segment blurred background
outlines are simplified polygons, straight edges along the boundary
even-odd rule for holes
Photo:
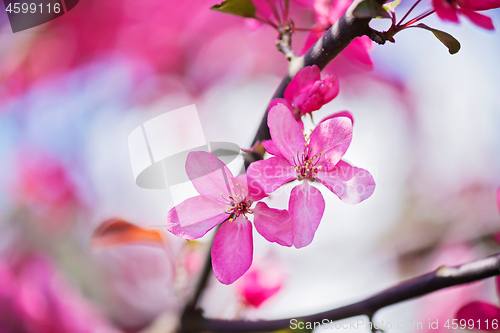
[[[5,10],[0,15],[0,332],[172,332],[201,267],[210,235],[197,242],[188,242],[167,233],[163,226],[166,213],[174,205],[169,191],[144,189],[135,185],[126,140],[133,129],[155,116],[195,103],[208,142],[231,142],[248,149],[271,96],[286,72],[287,61],[274,44],[278,34],[269,26],[258,27],[244,19],[208,10],[215,0],[191,0],[181,1],[83,0],[70,12],[44,25],[16,33],[11,31]],[[350,207],[325,188],[320,188],[328,205],[312,245],[299,250],[268,243],[254,231],[254,265],[238,284],[226,286],[212,278],[201,301],[207,317],[261,319],[297,316],[322,311],[362,299],[407,278],[422,274],[445,264],[456,265],[499,252],[500,217],[496,201],[496,190],[500,185],[500,61],[500,34],[480,29],[463,19],[460,25],[443,23],[432,15],[424,23],[453,34],[463,46],[454,56],[428,31],[410,28],[396,35],[396,44],[372,45],[365,57],[340,56],[324,71],[340,76],[340,95],[314,114],[315,122],[336,111],[349,110],[355,115],[354,139],[345,157],[351,164],[370,170],[377,184],[374,195],[363,203]],[[377,312],[374,321],[419,322],[453,319],[457,308],[471,300],[481,300],[500,305],[492,278],[472,285],[454,288]],[[116,218],[160,232],[163,244],[157,246],[135,245],[89,247],[91,234],[105,219]],[[311,28],[316,20],[309,2],[292,3],[292,17],[298,27]],[[300,54],[309,33],[299,31],[294,35],[293,48]],[[269,198],[272,207],[287,208],[287,193]],[[400,18],[413,3],[405,1],[396,10]],[[495,25],[500,27],[500,11],[489,11]],[[425,0],[415,11],[415,16],[431,7]],[[388,28],[388,22],[380,20],[372,24],[379,29]]]

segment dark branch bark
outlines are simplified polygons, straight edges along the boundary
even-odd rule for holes
[[[371,318],[377,311],[385,307],[429,294],[438,290],[482,280],[500,274],[500,253],[495,255],[459,266],[451,267],[441,267],[433,272],[405,281],[391,288],[385,290],[365,300],[332,310],[312,315],[268,321],[230,321],[207,319],[201,317],[193,318],[182,328],[182,332],[214,332],[221,333],[244,332],[270,332],[290,328],[290,320],[295,319],[307,322],[321,322],[325,319],[335,321],[361,315],[365,315]]]
[[[275,92],[272,98],[283,98],[284,92],[294,75],[301,69],[306,66],[317,65],[321,70],[330,62],[357,37],[367,35],[380,45],[384,42],[377,32],[369,27],[370,19],[359,19],[353,16],[353,12],[356,7],[361,1],[356,0],[349,8],[346,12],[303,56],[294,58],[291,62],[287,74]],[[261,142],[270,139],[269,129],[267,125],[267,109],[266,111],[251,146],[259,141]],[[250,158],[262,159],[264,157],[253,154]],[[380,0],[376,0],[382,4],[386,1]],[[250,160],[246,163],[248,164],[253,161]]]

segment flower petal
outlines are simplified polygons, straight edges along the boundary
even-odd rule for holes
[[[471,318],[474,322],[474,329],[481,329],[481,331],[495,331],[498,329],[493,329],[491,323],[494,320],[500,320],[500,309],[494,305],[483,302],[475,301],[469,303],[462,307],[458,310],[455,316],[458,321],[464,319],[468,322]],[[490,324],[487,329],[485,325],[478,326],[477,320],[480,320],[483,325],[484,324],[487,320]]]
[[[225,198],[232,193],[231,188],[235,183],[234,178],[231,172],[223,162],[211,153],[200,151],[195,152],[190,152],[186,160],[186,172],[193,185],[199,194],[212,200],[212,199],[219,200],[216,198],[222,194]]]
[[[264,238],[270,242],[275,242],[280,245],[290,247],[293,243],[293,231],[291,218],[289,212],[286,210],[281,210],[269,208],[265,202],[259,202],[253,210],[254,216],[254,225],[256,229]]]
[[[279,157],[283,157],[281,154],[281,153],[272,140],[265,140],[267,141],[263,141],[262,144],[268,153],[275,156]]]
[[[312,242],[315,233],[318,227],[324,212],[325,206],[325,201],[320,191],[313,186],[309,185],[309,181],[304,181],[303,184],[297,186],[292,189],[289,204],[289,211],[292,218],[294,241],[293,243],[296,248],[300,248],[308,245]]]
[[[369,197],[373,194],[375,187],[375,183],[373,177],[367,170],[354,167],[341,160],[337,164],[334,168],[328,171],[324,171],[322,170],[318,172],[316,178],[330,190],[334,193],[344,202],[350,204],[355,204],[361,202]]]
[[[283,156],[292,164],[294,163],[292,156],[296,156],[297,152],[302,153],[305,149],[305,142],[301,128],[297,122],[293,117],[289,109],[284,104],[279,104],[270,109],[268,116],[268,124],[272,140]]]
[[[500,186],[497,190],[497,206],[500,213]]]
[[[284,94],[284,98],[289,102],[296,107],[304,103],[307,97],[308,89],[313,86],[316,81],[321,80],[320,70],[318,66],[315,65],[311,66],[307,66],[298,71],[296,75],[294,76],[285,90]]]
[[[500,7],[500,0],[458,0],[457,2],[460,7],[476,11],[481,10],[487,10],[491,9],[498,8]]]
[[[438,17],[445,21],[451,21],[449,22],[459,23],[459,19],[458,18],[456,5],[448,2],[449,1],[443,0],[432,0],[432,4],[435,10]]]
[[[228,218],[228,214],[224,213],[225,206],[215,202],[202,196],[197,196],[186,200],[171,209],[167,214],[166,221],[167,230],[179,237],[186,239],[193,239],[200,238],[217,225],[221,223],[224,219]]]
[[[224,222],[215,235],[211,251],[213,270],[216,277],[222,284],[231,284],[239,278],[248,270],[252,263],[253,251],[252,226],[250,222],[241,215],[232,222]]]
[[[339,117],[346,117],[350,119],[353,124],[354,124],[354,119],[352,113],[349,111],[342,111],[338,112],[326,117],[319,122],[321,123],[327,120]]]
[[[372,67],[374,66],[369,53],[368,54],[368,50],[372,48],[372,40],[367,36],[361,36],[363,37],[358,37],[353,40],[341,53],[351,62],[356,63],[360,63],[367,66]]]
[[[275,106],[279,104],[283,104],[287,107],[294,118],[299,124],[303,132],[304,126],[300,116],[302,116],[301,112],[293,107],[290,103],[290,102],[285,99],[281,98],[276,98],[271,101],[269,105],[268,110],[270,110]]]
[[[473,23],[478,26],[488,30],[495,30],[492,20],[490,17],[480,14],[468,9],[462,9],[459,9],[459,13],[463,14],[464,15]]]
[[[247,170],[247,176],[250,196],[254,198],[262,198],[266,196],[266,194],[274,192],[282,185],[289,181],[297,178],[297,173],[295,169],[285,158],[279,157],[271,157],[271,158],[251,163]]]
[[[311,152],[308,156],[315,155],[319,155],[319,165],[325,166],[328,170],[333,168],[346,152],[352,140],[352,121],[346,117],[334,117],[336,118],[329,119],[319,124],[314,130],[310,137],[310,146]]]

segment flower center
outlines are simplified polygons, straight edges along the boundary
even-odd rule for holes
[[[322,165],[318,165],[322,154],[322,152],[313,155],[312,150],[309,146],[309,138],[304,133],[304,137],[306,141],[305,146],[305,151],[301,153],[298,151],[296,152],[296,156],[292,156],[298,176],[298,180],[302,180],[306,179],[310,181],[314,181],[318,171],[322,169]]]
[[[242,187],[238,183],[230,187],[234,195],[228,195],[226,198],[221,192],[219,195],[220,199],[216,201],[229,206],[224,212],[229,215],[230,215],[229,222],[231,222],[242,214],[246,218],[246,213],[252,214],[253,212],[250,208],[253,202],[254,201],[246,200],[246,189]],[[214,194],[211,198],[215,198]]]
[[[226,213],[230,215],[229,222],[231,222],[235,219],[241,215],[242,215],[246,218],[247,218],[246,213],[252,214],[253,212],[250,208],[253,202],[249,200],[250,201],[235,202],[231,202],[231,206],[227,209]]]

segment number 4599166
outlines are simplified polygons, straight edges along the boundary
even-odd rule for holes
[[[475,321],[472,319],[467,320],[463,319],[460,320],[456,319],[450,320],[449,318],[444,325],[445,328],[450,329],[459,329],[457,328],[464,329],[481,329],[486,330],[493,329],[495,330],[499,328],[499,324],[497,319],[489,320],[487,319],[482,321],[478,320]]]
[[[6,9],[7,12],[12,13],[29,13],[27,12],[34,13],[43,13],[43,4],[29,3],[31,4],[25,3],[9,3]],[[46,12],[51,13],[59,13],[61,10],[60,3],[56,3],[52,4],[48,3],[50,4],[46,4]]]

